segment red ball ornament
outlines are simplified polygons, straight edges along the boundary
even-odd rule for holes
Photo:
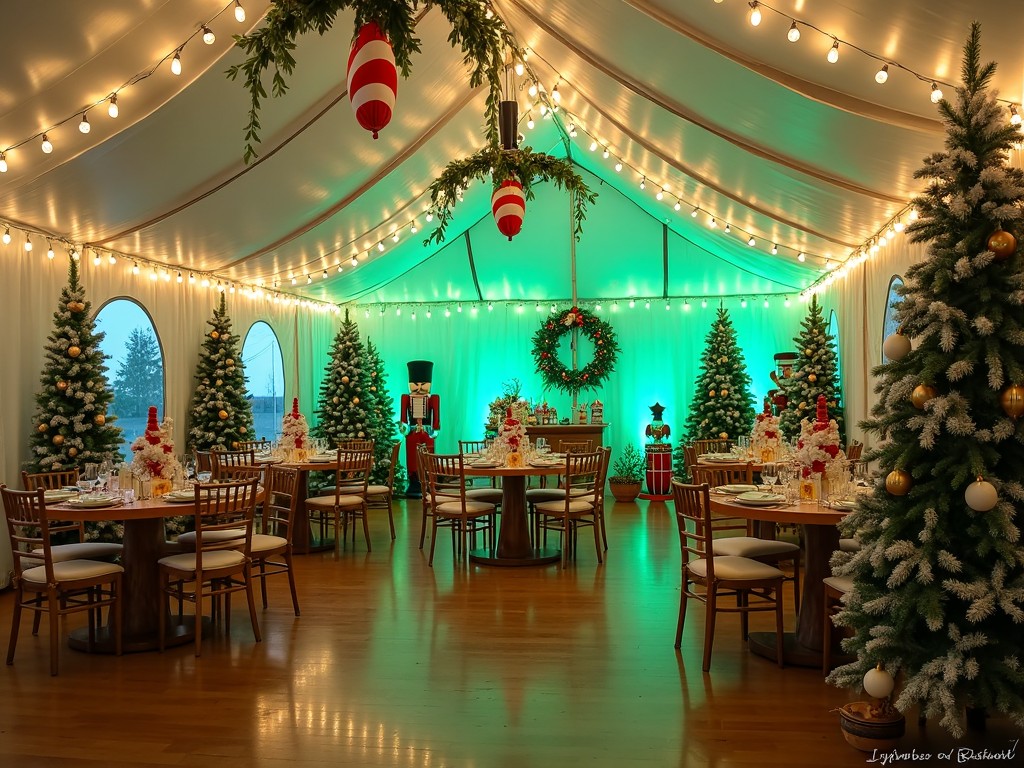
[[[992,252],[998,261],[1004,260],[1013,254],[1017,245],[1015,237],[1011,233],[998,229],[990,235],[987,241],[988,250]]]
[[[347,87],[353,111],[360,126],[372,133],[374,139],[378,139],[378,133],[390,122],[397,95],[397,71],[393,52],[390,42],[375,22],[368,22],[361,27],[352,45],[347,68]]]
[[[492,198],[492,213],[499,231],[510,240],[520,232],[525,214],[525,196],[521,182],[514,179],[509,179],[502,182],[494,191]]]

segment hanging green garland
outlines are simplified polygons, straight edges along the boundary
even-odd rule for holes
[[[552,316],[544,320],[534,336],[532,353],[546,388],[551,387],[574,395],[583,389],[597,389],[614,369],[619,349],[614,332],[610,324],[590,313],[577,307],[573,307],[558,317]],[[575,370],[569,369],[558,360],[557,351],[562,337],[570,333],[577,328],[581,334],[592,341],[594,348],[594,359],[583,368]]]

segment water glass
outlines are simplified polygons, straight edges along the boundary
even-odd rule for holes
[[[766,462],[763,466],[761,472],[762,481],[769,492],[773,489],[778,477],[776,464],[773,462]]]

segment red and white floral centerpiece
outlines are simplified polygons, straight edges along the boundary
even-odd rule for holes
[[[293,398],[293,405],[290,413],[285,414],[282,421],[282,433],[280,441],[281,449],[284,453],[287,460],[299,462],[308,460],[310,451],[309,427],[305,418],[299,411],[298,398]]]
[[[816,406],[816,418],[813,423],[804,418],[801,424],[801,434],[797,443],[796,460],[801,469],[801,498],[817,498],[822,495],[821,486],[826,483],[830,474],[845,465],[845,454],[840,445],[840,437],[837,422],[833,419],[829,419],[826,401],[824,395],[819,395]]]
[[[498,433],[489,451],[488,458],[501,462],[508,466],[513,467],[524,466],[524,453],[529,444],[525,426],[522,419],[517,417],[511,406],[506,409],[506,417],[498,429]]]
[[[157,423],[157,408],[150,405],[146,429],[143,435],[135,439],[130,447],[133,453],[132,464],[132,473],[140,482],[149,483],[149,495],[156,497],[167,493],[173,488],[173,478],[183,471],[181,465],[174,454],[173,429],[173,419],[165,418],[161,424]]]
[[[751,452],[754,459],[763,462],[776,461],[782,457],[782,445],[779,418],[772,413],[771,404],[766,401],[763,413],[757,414],[751,436]]]

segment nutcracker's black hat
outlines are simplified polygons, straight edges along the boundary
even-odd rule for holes
[[[432,383],[432,376],[433,362],[424,360],[416,360],[407,362],[408,372],[408,380],[411,382],[423,382]]]

